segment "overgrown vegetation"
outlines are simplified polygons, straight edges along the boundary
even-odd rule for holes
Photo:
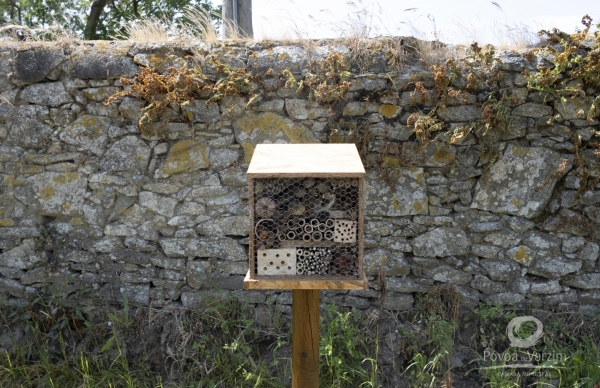
[[[412,55],[432,70],[433,92],[427,89],[421,80],[415,81],[400,89],[392,89],[392,96],[399,100],[403,92],[410,91],[411,104],[406,121],[407,126],[415,131],[413,145],[406,143],[401,146],[386,139],[378,144],[379,152],[369,159],[362,155],[369,166],[375,166],[392,185],[395,175],[389,162],[394,159],[396,168],[410,162],[411,158],[398,156],[405,150],[410,154],[419,153],[433,145],[438,149],[457,144],[470,137],[476,141],[476,147],[480,153],[478,165],[487,168],[498,159],[500,143],[505,139],[514,137],[515,128],[524,124],[514,124],[515,117],[511,113],[514,107],[523,103],[520,98],[509,86],[512,81],[508,80],[500,69],[502,64],[493,47],[488,45],[481,48],[476,42],[460,57],[445,59],[445,65],[436,60],[428,63],[418,51],[419,44],[410,42],[406,47],[405,55]],[[546,48],[530,50],[525,56],[530,62],[537,58],[549,58],[553,66],[539,65],[536,71],[522,73],[529,79],[528,87],[530,93],[536,92],[548,100],[555,99],[560,101],[565,111],[570,100],[580,107],[575,119],[586,120],[591,125],[596,124],[600,111],[600,97],[596,96],[600,80],[600,33],[591,34],[592,20],[587,14],[582,20],[583,30],[575,34],[567,34],[558,30],[540,31],[540,35],[550,43]],[[600,176],[598,131],[592,129],[588,137],[576,133],[580,126],[568,122],[558,113],[547,124],[570,125],[573,135],[575,166],[581,181],[581,193],[598,183]],[[439,115],[445,108],[465,104],[480,107],[482,116],[459,126],[448,125]],[[362,131],[346,137],[360,145],[359,149],[368,149],[370,138],[367,125],[346,125],[352,128],[362,128]],[[365,101],[377,103],[381,96],[377,91],[365,97]]]
[[[538,72],[529,74],[529,80],[528,87],[541,93],[547,98],[557,99],[564,108],[571,100],[582,107],[576,112],[576,119],[585,120],[591,125],[595,124],[600,113],[600,96],[596,95],[600,84],[600,32],[596,32],[594,38],[590,32],[592,25],[592,19],[586,14],[581,21],[583,29],[575,34],[567,34],[557,29],[539,31],[539,34],[547,38],[552,44],[545,48],[546,52],[555,58],[552,67],[546,66],[538,66]],[[600,166],[597,161],[600,151],[599,132],[592,129],[592,137],[587,139],[574,132],[573,137],[575,160],[575,166],[581,182],[579,193],[595,186],[600,178]],[[556,116],[550,119],[549,124],[562,121],[560,116]],[[591,51],[586,52],[584,45]]]
[[[273,90],[262,79],[266,77],[274,77],[273,72],[271,68],[264,74],[253,74],[242,68],[232,69],[212,56],[207,62],[216,68],[218,75],[217,82],[211,82],[203,72],[202,68],[191,55],[184,58],[187,64],[179,67],[170,67],[162,74],[155,69],[143,66],[133,80],[121,77],[121,82],[130,87],[107,98],[106,105],[119,101],[124,97],[130,96],[143,100],[142,114],[138,124],[143,134],[161,136],[161,130],[168,121],[180,121],[191,122],[192,116],[174,113],[197,100],[206,100],[206,105],[211,105],[226,96],[235,95],[247,97],[248,101],[246,108],[251,108],[253,102],[259,95],[260,87],[264,91]],[[284,86],[294,90],[300,95],[306,95],[310,101],[331,106],[344,98],[351,84],[347,80],[352,74],[346,70],[342,56],[334,52],[321,61],[312,61],[312,72],[308,72],[298,81],[288,68],[277,75],[276,87]],[[175,107],[175,112],[166,113]]]
[[[4,304],[0,311],[0,386],[7,387],[283,387],[290,385],[291,355],[290,317],[277,305],[250,305],[242,300],[222,298],[206,300],[199,309],[131,307],[126,299],[121,307],[80,308],[76,301],[38,298],[30,304],[10,307]],[[414,309],[401,313],[374,308],[364,311],[338,308],[333,304],[323,306],[321,315],[320,378],[322,387],[448,387],[468,381],[490,387],[542,387],[551,384],[560,388],[583,387],[592,388],[600,382],[600,317],[585,316],[581,312],[569,310],[550,312],[546,310],[521,311],[484,302],[470,312],[461,311],[459,293],[451,286],[436,286],[428,292],[418,295]],[[544,336],[535,347],[524,349],[510,347],[506,333],[507,324],[512,318],[524,315],[536,315],[544,324]],[[510,375],[514,355],[526,358],[534,366],[516,376]],[[536,328],[525,324],[514,334],[520,338],[528,338]]]
[[[211,94],[213,89],[195,61],[193,67],[184,66],[179,68],[171,67],[163,74],[149,67],[141,67],[139,72],[132,81],[122,76],[121,81],[125,85],[129,85],[130,89],[121,91],[108,98],[107,105],[126,96],[132,96],[144,101],[145,105],[142,110],[142,114],[138,124],[142,133],[147,135],[155,133],[160,137],[160,131],[171,118],[161,116],[173,105],[179,108],[205,95]],[[187,60],[193,60],[188,56]]]
[[[190,25],[197,22],[194,16],[204,12],[208,22],[213,21],[217,28],[220,24],[221,6],[214,6],[210,0],[164,0],[159,3],[151,0],[106,1],[72,0],[47,0],[43,1],[25,0],[0,1],[0,25],[10,26],[9,36],[13,35],[14,40],[55,40],[57,35],[52,33],[53,30],[59,30],[73,37],[87,40],[98,39],[109,39],[113,37],[137,38],[146,41],[150,36],[130,34],[143,28],[147,32],[168,32],[175,36],[184,36],[189,30]],[[199,31],[203,30],[201,25],[196,25]],[[4,32],[0,28],[0,37]],[[155,38],[161,35],[153,34]]]
[[[278,308],[265,306],[255,314],[249,304],[235,299],[221,299],[208,302],[198,310],[175,308],[152,309],[130,307],[126,298],[122,308],[118,310],[108,306],[101,309],[83,311],[74,304],[63,301],[45,301],[38,299],[31,304],[15,308],[5,307],[1,309],[1,329],[3,341],[0,347],[0,385],[4,387],[238,387],[284,387],[290,384],[290,318],[282,315]],[[377,368],[375,338],[368,337],[371,333],[361,320],[362,314],[357,310],[341,312],[333,304],[326,308],[322,321],[323,335],[321,343],[322,373],[323,387],[376,387],[380,378]]]
[[[260,326],[256,325],[248,305],[234,300],[209,302],[202,310],[129,308],[127,301],[119,311],[108,307],[101,311],[83,311],[69,304],[38,300],[26,307],[2,309],[2,323],[3,341],[0,362],[0,385],[7,387],[19,386],[28,387],[164,387],[168,386],[191,387],[235,386],[240,387],[282,387],[287,364],[278,365],[277,351],[288,342],[288,324],[273,310],[269,321]],[[269,349],[261,345],[266,341],[273,344]]]

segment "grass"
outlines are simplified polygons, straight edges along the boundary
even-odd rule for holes
[[[39,298],[28,305],[0,307],[0,387],[284,387],[290,385],[291,353],[290,318],[279,305],[251,305],[242,299],[224,298],[208,300],[199,309],[131,307],[126,298],[122,306],[84,307],[75,301]],[[543,387],[552,382],[559,387],[593,387],[600,382],[600,316],[586,316],[576,311],[520,311],[482,303],[470,313],[461,314],[456,292],[452,287],[434,287],[429,293],[420,295],[414,309],[401,313],[377,309],[363,311],[338,307],[333,304],[323,306],[321,315],[320,370],[321,387],[450,387],[463,381],[475,381],[486,387]],[[511,317],[530,314],[538,316],[544,324],[544,337],[533,349],[508,348],[505,328]],[[510,375],[510,357],[516,354],[523,357],[537,354],[561,354],[533,361],[539,368],[526,370],[530,374]],[[457,367],[452,360],[458,354],[468,354],[464,367]],[[485,353],[508,354],[509,359],[490,359]],[[516,336],[527,337],[533,328],[525,326]]]
[[[438,30],[434,14],[423,14],[420,8],[412,8],[404,10],[404,19],[390,21],[388,13],[377,1],[365,0],[351,0],[346,3],[348,11],[345,18],[337,21],[331,21],[333,12],[327,9],[320,10],[320,16],[308,15],[307,21],[299,22],[296,14],[292,12],[303,13],[303,8],[294,9],[297,4],[293,1],[286,3],[287,15],[279,17],[278,22],[287,21],[276,36],[265,36],[261,40],[278,40],[285,44],[295,44],[314,49],[314,31],[330,30],[335,43],[346,45],[356,58],[363,58],[370,53],[369,47],[373,38],[389,37],[405,33],[423,40],[419,48],[426,62],[433,64],[437,63],[432,56],[448,58],[448,46],[439,44],[447,36]],[[209,44],[218,41],[219,34],[208,12],[202,8],[188,8],[183,10],[185,22],[175,25],[159,18],[144,18],[123,23],[121,32],[110,38],[117,40],[127,40],[139,43],[162,43],[171,42],[202,41]],[[529,26],[509,22],[498,3],[492,2],[504,15],[504,22],[496,23],[492,26],[477,27],[471,23],[455,20],[456,29],[447,32],[453,44],[470,44],[476,41],[481,47],[489,43],[486,38],[493,35],[499,49],[520,49],[538,45],[540,40]],[[56,22],[47,28],[31,28],[15,25],[7,25],[0,27],[0,37],[4,39],[34,41],[75,40],[74,34],[67,31]],[[221,27],[231,40],[247,40],[247,37],[240,35],[230,23],[225,22]],[[423,26],[417,26],[416,21],[423,19],[429,21]],[[273,24],[273,21],[265,20],[265,23]]]
[[[182,42],[189,41],[201,41],[210,44],[218,41],[218,31],[213,23],[207,10],[200,8],[188,8],[183,10],[183,13],[185,22],[178,26],[174,26],[166,20],[154,18],[143,18],[139,20],[133,20],[126,23],[122,26],[123,33],[117,35],[112,38],[115,40],[127,40],[139,43],[164,43],[176,41]]]

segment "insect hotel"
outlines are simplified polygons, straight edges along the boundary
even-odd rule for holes
[[[367,285],[363,270],[363,245],[364,225],[363,192],[365,171],[354,144],[261,144],[256,147],[248,171],[250,227],[249,270],[244,284],[245,288],[282,289],[364,289]]]

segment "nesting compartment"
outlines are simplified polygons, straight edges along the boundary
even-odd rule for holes
[[[364,280],[363,267],[363,200],[364,170],[354,144],[301,145],[264,145],[256,147],[248,172],[250,220],[250,262],[249,279],[318,279],[335,281],[348,279]]]

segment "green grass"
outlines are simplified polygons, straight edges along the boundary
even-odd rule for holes
[[[221,299],[209,301],[201,308],[194,310],[179,308],[142,308],[130,306],[127,300],[119,307],[81,308],[73,301],[40,298],[28,306],[0,307],[0,387],[7,387],[269,387],[289,387],[291,378],[291,336],[290,317],[277,305],[252,305],[238,299]],[[454,379],[474,379],[484,386],[501,388],[520,387],[546,387],[553,383],[561,387],[591,388],[600,383],[599,317],[584,316],[576,312],[544,312],[539,318],[544,322],[545,336],[534,348],[523,350],[509,348],[505,328],[510,318],[520,315],[535,315],[535,311],[517,311],[497,305],[481,304],[469,314],[459,315],[457,301],[451,287],[438,288],[418,297],[414,310],[400,313],[376,309],[364,311],[339,307],[333,304],[323,306],[321,315],[320,378],[322,388],[393,387],[404,384],[411,387],[448,387]],[[528,372],[547,372],[544,377],[506,375],[504,368],[492,369],[486,367],[501,367],[511,363],[505,360],[484,360],[481,355],[485,350],[524,355],[530,352],[561,354],[565,356],[538,361],[539,368]],[[460,369],[452,364],[451,355],[458,350],[470,352],[471,356]],[[474,327],[472,338],[460,339],[461,331],[466,331]],[[519,336],[527,337],[533,329],[525,325]]]
[[[259,312],[269,318],[255,322],[254,306],[237,299],[216,300],[197,310],[168,308],[160,309],[131,308],[126,299],[119,309],[108,306],[95,313],[84,312],[72,305],[64,305],[57,301],[44,302],[40,299],[26,307],[4,307],[0,309],[3,342],[0,346],[0,387],[264,387],[289,387],[291,366],[290,321],[277,306],[269,306]],[[325,309],[322,326],[321,355],[323,368],[321,374],[324,387],[376,387],[378,375],[376,358],[377,344],[367,337],[369,333],[361,324],[361,311],[339,311],[332,305]]]

